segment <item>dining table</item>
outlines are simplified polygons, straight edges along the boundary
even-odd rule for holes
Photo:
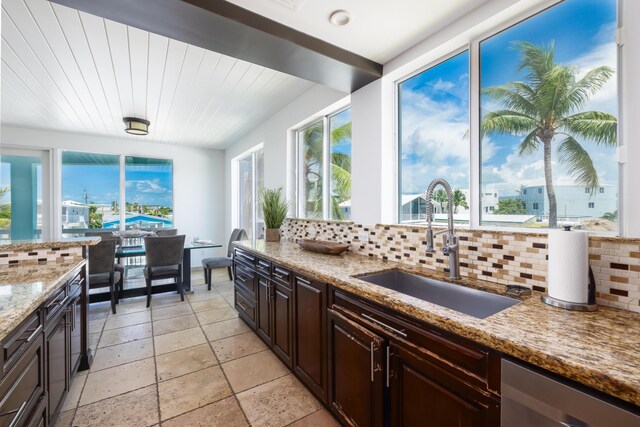
[[[183,275],[182,280],[184,293],[191,292],[191,251],[198,249],[218,248],[222,247],[222,244],[216,243],[208,243],[186,242],[184,247],[183,258]],[[119,264],[122,258],[146,256],[146,251],[144,245],[133,245],[131,246],[119,246],[116,250],[115,256],[118,260]]]

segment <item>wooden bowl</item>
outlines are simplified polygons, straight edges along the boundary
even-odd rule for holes
[[[347,250],[351,246],[348,244],[341,243],[329,241],[327,241],[306,239],[298,240],[298,244],[304,249],[322,254],[339,255]]]

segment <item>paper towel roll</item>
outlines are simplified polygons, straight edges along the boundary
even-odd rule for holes
[[[589,269],[588,252],[588,233],[581,231],[570,231],[550,230],[548,238],[548,293],[551,297],[568,302],[579,303],[588,303]]]

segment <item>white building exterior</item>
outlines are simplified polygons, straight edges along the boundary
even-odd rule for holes
[[[588,188],[580,186],[554,185],[558,209],[558,219],[565,221],[572,221],[593,218],[600,218],[606,213],[617,211],[617,187],[612,185],[603,185],[592,191]],[[520,198],[523,202],[527,213],[544,219],[549,216],[548,196],[545,185],[522,187]]]

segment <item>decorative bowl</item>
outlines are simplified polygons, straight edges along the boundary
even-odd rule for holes
[[[339,255],[346,251],[351,245],[343,243],[328,241],[306,239],[298,240],[298,243],[303,249],[323,254]]]

